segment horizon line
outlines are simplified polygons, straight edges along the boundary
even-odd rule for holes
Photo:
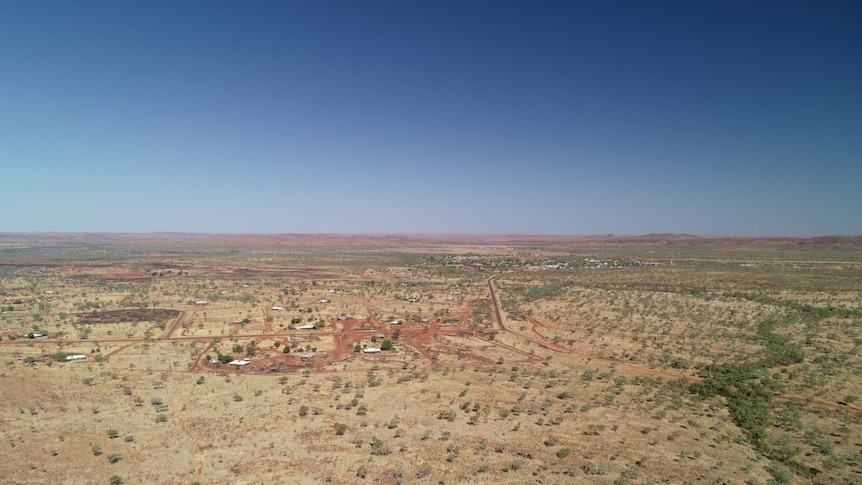
[[[0,231],[0,236],[55,235],[68,235],[79,236],[96,235],[119,236],[196,236],[200,237],[215,236],[259,236],[263,237],[284,236],[372,237],[534,237],[557,238],[613,238],[617,237],[632,238],[679,237],[709,239],[735,238],[742,239],[808,239],[831,238],[851,238],[862,237],[862,233],[858,234],[824,234],[803,236],[786,234],[780,235],[732,234],[721,234],[707,235],[683,232],[679,233],[670,232],[654,233],[606,233],[602,234],[552,233],[523,233],[511,232],[489,233],[439,232],[324,232],[201,232],[155,231],[132,232],[120,231]]]

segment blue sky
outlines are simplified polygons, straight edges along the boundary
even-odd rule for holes
[[[427,233],[630,234],[677,232],[707,235],[787,235],[862,234],[862,6],[859,2],[727,1],[680,1],[644,2],[456,2],[12,1],[0,3],[0,207],[0,232]]]

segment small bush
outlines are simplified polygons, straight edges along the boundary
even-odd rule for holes
[[[457,413],[453,410],[443,410],[438,413],[438,419],[445,419],[451,422],[454,422],[457,415]]]
[[[776,482],[780,484],[792,483],[794,476],[793,472],[779,464],[775,462],[773,462],[767,467],[767,471],[774,477]]]
[[[526,461],[523,459],[517,459],[512,462],[504,466],[502,469],[503,472],[516,471],[522,469],[526,465]]]
[[[818,443],[815,447],[815,451],[822,455],[829,455],[833,454],[833,444],[829,441],[825,440]]]
[[[371,450],[372,455],[379,456],[383,456],[391,454],[392,451],[391,448],[378,438],[374,437],[371,444],[372,452]]]
[[[602,463],[597,464],[590,462],[588,462],[582,466],[582,470],[589,475],[607,475],[610,471],[608,464]]]

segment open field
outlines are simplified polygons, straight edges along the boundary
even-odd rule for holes
[[[862,238],[764,239],[651,236],[625,238],[380,236],[0,235],[0,425],[0,475],[4,483],[383,483],[862,483]],[[65,356],[80,354],[87,360],[66,363]]]

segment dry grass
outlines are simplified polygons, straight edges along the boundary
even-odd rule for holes
[[[354,249],[335,238],[310,241],[194,241],[101,242],[91,255],[60,244],[47,248],[35,241],[1,252],[0,285],[0,386],[3,390],[0,475],[6,483],[106,483],[115,475],[130,483],[351,483],[367,481],[381,483],[764,483],[793,477],[799,483],[858,482],[862,476],[858,452],[862,442],[859,420],[862,271],[859,247],[788,249],[760,242],[752,247],[618,244],[609,246],[541,240],[529,244],[453,241],[363,241]],[[756,441],[733,414],[727,397],[694,394],[687,385],[702,379],[704,365],[760,361],[771,352],[765,338],[802,350],[802,361],[760,368],[748,378],[773,391],[766,439]],[[150,308],[182,311],[176,319],[80,325],[81,313]],[[393,350],[379,354],[356,353],[353,346],[371,346],[375,332],[393,341]],[[240,369],[208,361],[218,355],[247,356],[252,345],[251,365]],[[88,354],[87,362],[50,362],[56,352]],[[282,349],[293,342],[317,355],[306,361]],[[323,329],[295,331],[296,324],[323,321]],[[502,329],[494,316],[493,295],[501,302]],[[29,332],[48,333],[44,338],[23,338]]]

